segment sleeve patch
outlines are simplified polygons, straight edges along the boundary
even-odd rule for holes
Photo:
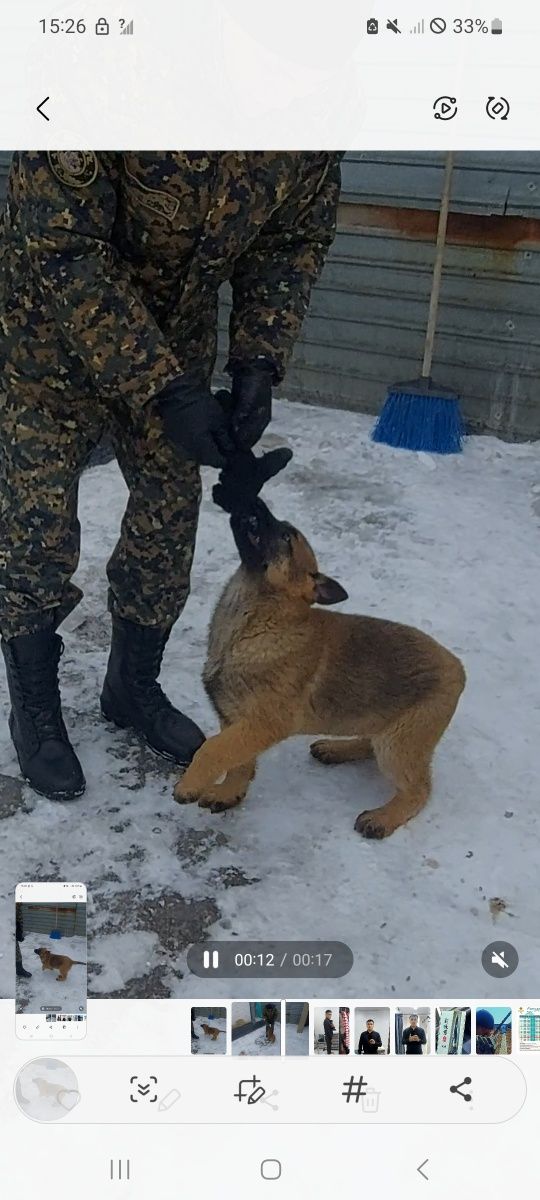
[[[98,162],[96,153],[92,151],[59,151],[47,153],[49,165],[53,174],[62,185],[72,188],[85,188],[90,186],[96,179],[98,172]]]

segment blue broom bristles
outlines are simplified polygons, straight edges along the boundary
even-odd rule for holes
[[[459,404],[459,398],[441,389],[440,395],[435,389],[432,393],[424,388],[424,393],[409,391],[393,391],[389,393],[371,436],[373,441],[394,447],[440,454],[460,453],[465,432]]]

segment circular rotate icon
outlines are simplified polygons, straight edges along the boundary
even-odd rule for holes
[[[519,958],[516,948],[510,943],[503,941],[489,943],[482,952],[482,966],[489,975],[495,978],[501,978],[512,975],[518,966]]]
[[[456,97],[444,95],[437,98],[433,105],[434,116],[436,120],[441,120],[446,121],[454,119],[458,111],[458,106]]]
[[[60,1060],[52,1058],[39,1058],[26,1063],[16,1075],[14,1092],[17,1105],[24,1114],[31,1119],[40,1122],[53,1122],[63,1118],[76,1107],[80,1100],[77,1078],[71,1068]]]

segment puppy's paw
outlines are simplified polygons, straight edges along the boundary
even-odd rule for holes
[[[175,786],[173,794],[175,801],[179,804],[185,805],[187,804],[196,803],[199,798],[197,794],[186,789],[182,778]]]
[[[311,755],[318,761],[326,765],[335,765],[360,762],[373,757],[373,748],[371,742],[368,738],[347,738],[335,739],[325,738],[316,741],[310,745]]]
[[[395,828],[394,824],[386,821],[384,815],[380,809],[364,811],[357,818],[353,828],[365,838],[370,839],[382,840],[393,832]]]
[[[324,739],[313,742],[310,746],[310,752],[313,758],[326,765],[337,765],[343,761],[336,749],[334,743],[328,739]]]
[[[237,806],[244,799],[244,794],[240,794],[232,796],[225,796],[220,793],[219,787],[208,792],[197,800],[200,807],[209,809],[213,814],[219,814]]]

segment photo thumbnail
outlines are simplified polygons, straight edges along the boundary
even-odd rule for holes
[[[504,1006],[476,1008],[476,1055],[506,1055],[512,1053],[512,1009]]]
[[[397,1054],[416,1055],[429,1055],[431,1048],[431,1014],[429,1009],[423,1008],[398,1008],[395,1015],[395,1048]]]
[[[307,1056],[310,1052],[310,1006],[308,1001],[287,1001],[285,1007],[285,1055],[290,1056]]]
[[[454,1007],[448,1008],[436,1007],[436,1053],[442,1055],[463,1055],[471,1053],[471,1007]]]
[[[520,1007],[519,1012],[519,1047],[520,1051],[535,1051],[540,1050],[540,1007]]]
[[[391,1051],[391,1041],[390,1008],[355,1008],[355,1029],[356,1053],[367,1055],[388,1055]]]
[[[260,1002],[234,1002],[232,1006],[232,1055],[258,1056],[281,1055],[281,1000]]]
[[[15,923],[16,965],[16,1012],[57,1014],[85,1014],[87,1005],[87,968],[86,903],[16,903]]]
[[[227,1051],[227,1009],[217,1006],[191,1008],[191,1053],[206,1055],[225,1055]]]
[[[315,1054],[336,1055],[346,1055],[350,1053],[350,1040],[351,1036],[350,1019],[350,1009],[346,1006],[338,1006],[325,1008],[317,1006],[314,1010],[314,1041],[313,1046]]]

